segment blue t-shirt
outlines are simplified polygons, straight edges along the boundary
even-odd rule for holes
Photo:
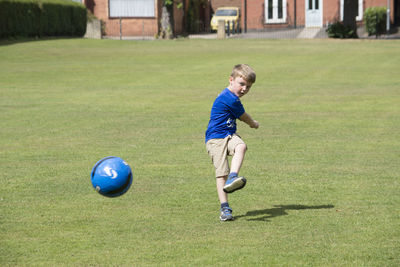
[[[216,99],[213,104],[211,111],[210,118],[207,130],[205,136],[205,142],[211,139],[224,138],[235,133],[237,128],[236,125],[236,119],[243,115],[245,112],[244,108],[240,100],[240,98],[233,93],[227,88],[225,88]]]

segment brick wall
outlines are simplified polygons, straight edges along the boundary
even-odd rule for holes
[[[286,23],[270,24],[265,24],[264,9],[265,0],[210,0],[211,12],[215,12],[218,7],[227,6],[238,6],[241,10],[241,24],[244,29],[244,2],[247,1],[247,30],[255,30],[267,28],[282,28],[298,26],[302,28],[305,24],[305,0],[296,0],[297,5],[296,10],[296,16],[294,5],[295,0],[287,0],[287,19]],[[122,36],[154,36],[159,32],[158,17],[161,16],[161,10],[162,0],[154,0],[157,4],[154,18],[122,18],[121,22]],[[104,21],[106,26],[106,35],[111,36],[119,36],[120,26],[119,18],[109,18],[109,9],[108,11],[109,0],[85,0],[95,16]],[[340,19],[340,0],[323,0],[323,24],[332,23]],[[182,10],[175,8],[174,12],[175,22],[175,33],[179,34],[183,32],[182,19]],[[388,0],[364,0],[364,4],[363,9],[373,6],[386,6]],[[391,0],[392,5],[391,12],[391,17],[393,22],[394,10],[394,0]],[[208,23],[210,14],[205,14],[205,23]],[[208,5],[205,10],[208,12]]]
[[[153,0],[157,2],[156,3],[155,17],[149,18],[121,18],[121,22],[119,18],[109,18],[109,0],[86,0],[88,8],[93,12],[96,17],[104,21],[105,24],[106,36],[120,36],[120,27],[122,31],[122,36],[147,36],[154,37],[159,31],[159,17],[161,17],[162,0]],[[182,25],[183,15],[183,11],[175,6],[174,9],[174,22],[175,20],[174,28],[176,34],[181,34],[184,30]]]
[[[364,10],[369,7],[374,6],[380,6],[387,7],[387,0],[364,0]],[[391,7],[390,8],[390,14],[392,24],[394,22],[395,10],[395,1],[400,1],[398,0],[390,0]],[[399,3],[398,4],[399,6]]]
[[[242,3],[242,0],[210,0],[211,6],[211,10],[212,8],[213,13],[215,13],[216,9],[220,7],[237,7],[241,8]]]
[[[340,20],[340,0],[337,0],[333,1],[323,1],[323,18],[322,22],[324,26],[325,25],[328,23],[333,23]]]
[[[246,9],[244,5],[244,0],[241,10],[242,10],[241,17],[241,21],[242,29],[244,29],[245,25],[244,19],[247,17],[247,29],[259,29],[263,28],[264,10],[264,0],[246,0],[247,1]]]
[[[158,31],[158,24],[157,17],[159,13],[159,8],[156,8],[154,18],[122,18],[121,21],[122,36],[154,36]],[[95,16],[100,19],[105,23],[105,30],[107,36],[119,36],[120,32],[120,18],[109,18],[109,0],[93,0],[94,4],[92,8]],[[160,1],[154,0],[158,2]]]
[[[268,28],[278,28],[295,27],[293,26],[301,27],[305,27],[305,10],[306,0],[287,0],[287,18],[286,23],[265,24],[265,9],[264,11],[265,0],[242,0],[241,7],[242,13],[241,24],[243,29],[245,16],[244,11],[244,2],[247,1],[247,30],[256,30]],[[340,0],[322,0],[323,16],[322,21],[324,25],[340,20]],[[388,0],[363,0],[363,9],[373,6],[386,6]],[[391,17],[393,22],[394,10],[394,1],[391,0],[392,5],[391,10]],[[217,2],[230,1],[235,1],[233,0],[220,0]],[[294,2],[297,2],[296,11],[296,16],[295,13],[295,9]],[[211,0],[216,1],[218,0]]]

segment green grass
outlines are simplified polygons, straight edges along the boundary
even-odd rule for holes
[[[278,40],[185,40],[144,42],[69,39],[0,44],[0,265],[87,266],[212,265],[263,266],[400,266],[400,197],[399,190],[400,162],[400,45],[398,41]],[[249,179],[246,188],[229,196],[237,220],[222,224],[218,218],[219,207],[215,186],[214,171],[204,145],[204,134],[213,100],[226,85],[232,66],[238,63],[248,63],[257,71],[257,80],[250,93],[241,99],[247,111],[261,124],[257,131],[239,122],[239,131],[249,147],[241,173]],[[93,190],[89,179],[91,168],[99,159],[111,155],[123,157],[133,168],[134,182],[130,191],[122,197],[113,199],[102,197]]]

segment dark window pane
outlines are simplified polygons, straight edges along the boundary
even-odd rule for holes
[[[273,17],[273,0],[268,0],[268,19],[272,19]]]

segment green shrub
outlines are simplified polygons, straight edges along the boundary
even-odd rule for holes
[[[386,30],[386,20],[387,16],[386,11],[387,13],[386,7],[372,7],[366,9],[364,15],[364,21],[366,29],[367,33],[368,32],[369,36],[374,35],[378,35],[384,33]]]
[[[0,1],[0,37],[15,36],[30,36],[32,32],[35,32],[37,23],[35,21],[40,12],[40,10],[38,6],[32,2]]]
[[[329,37],[334,38],[357,38],[357,34],[351,27],[347,26],[346,26],[341,22],[336,22],[334,23],[329,25],[326,31]]]
[[[54,36],[82,36],[86,33],[87,13],[86,8],[82,4],[66,0],[0,0],[0,38],[17,37],[31,37]]]

